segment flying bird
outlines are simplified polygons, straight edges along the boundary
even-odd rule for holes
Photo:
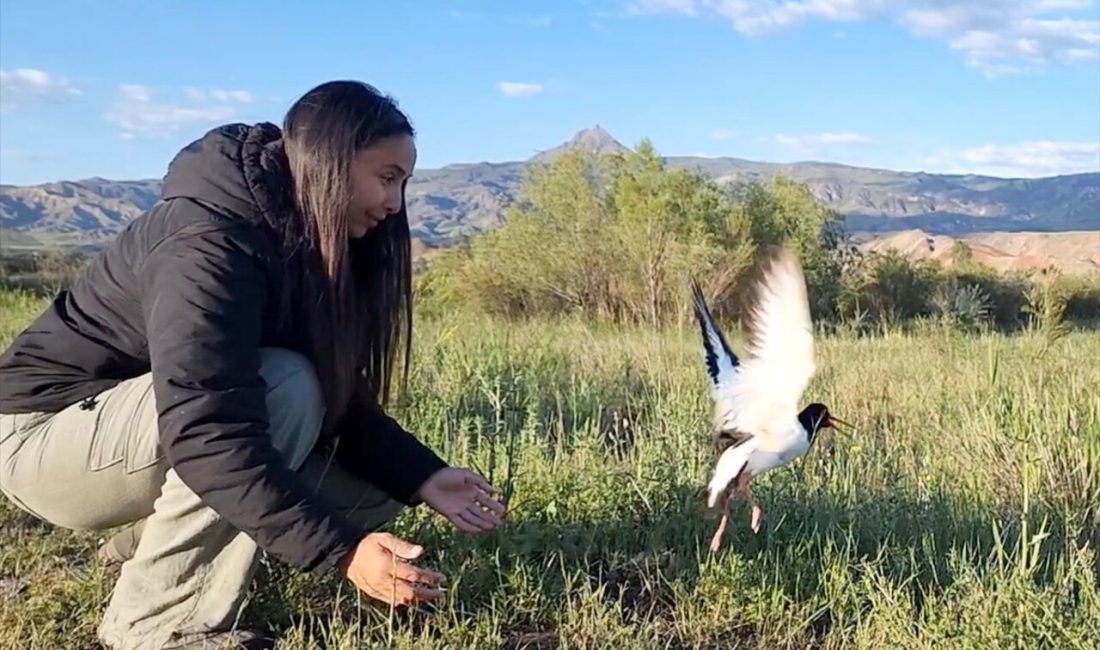
[[[833,416],[824,404],[813,403],[799,410],[800,400],[815,371],[815,347],[804,276],[799,261],[790,248],[783,246],[765,262],[761,279],[755,285],[754,303],[748,313],[749,350],[744,360],[733,354],[721,329],[717,325],[696,280],[691,281],[695,316],[700,328],[714,406],[714,440],[719,456],[707,489],[707,507],[713,509],[720,498],[724,498],[723,515],[709,547],[714,553],[719,549],[734,498],[740,496],[751,508],[751,530],[758,532],[763,512],[749,489],[752,478],[791,462],[807,452],[819,429],[849,424]]]

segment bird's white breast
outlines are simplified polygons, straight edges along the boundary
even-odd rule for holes
[[[752,453],[747,464],[751,473],[755,475],[763,473],[780,466],[786,465],[806,452],[809,446],[808,439],[802,427],[796,423],[792,427],[786,428],[778,435],[770,436],[769,441],[773,443],[766,447],[760,446]]]

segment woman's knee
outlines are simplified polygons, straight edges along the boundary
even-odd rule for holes
[[[278,348],[266,348],[261,351],[261,374],[267,386],[266,399],[269,417],[269,429],[273,445],[284,455],[288,464],[294,469],[300,467],[314,447],[319,437],[325,413],[325,402],[321,385],[313,364],[304,355],[288,349]]]

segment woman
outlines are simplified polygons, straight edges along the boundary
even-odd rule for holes
[[[0,481],[4,494],[25,511],[61,527],[95,531],[132,523],[101,549],[101,557],[124,562],[98,635],[108,648],[270,647],[271,639],[234,626],[261,549],[305,571],[338,570],[367,595],[395,605],[439,599],[444,576],[412,564],[423,549],[376,530],[402,507],[425,503],[464,532],[485,531],[498,525],[505,511],[481,476],[447,464],[384,413],[399,339],[404,335],[404,370],[409,358],[411,261],[404,189],[415,164],[414,129],[393,102],[361,82],[330,82],[313,89],[291,107],[283,126],[230,124],[213,130],[177,154],[165,176],[161,201],[126,228],[90,268],[18,337],[0,359]]]

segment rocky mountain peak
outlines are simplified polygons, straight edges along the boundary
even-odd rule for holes
[[[626,152],[631,150],[621,143],[599,124],[577,131],[569,140],[554,148],[541,152],[531,159],[541,162],[548,162],[561,153],[574,148],[581,148],[598,153],[611,153]]]

